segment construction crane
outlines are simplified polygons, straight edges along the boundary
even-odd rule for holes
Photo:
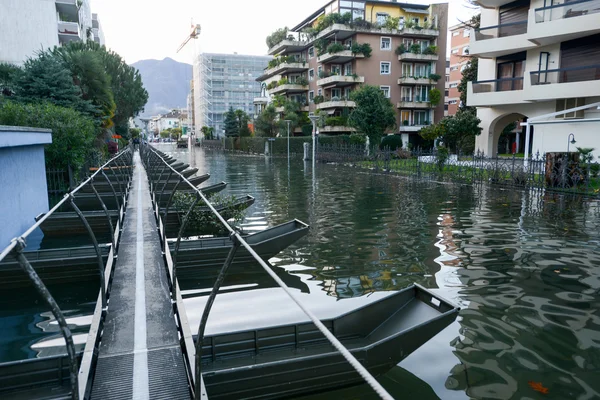
[[[194,26],[193,22],[192,22],[190,34],[186,38],[182,44],[181,44],[177,50],[178,54],[186,45],[191,39],[196,39],[200,36],[201,30],[201,25],[199,24],[195,24]]]

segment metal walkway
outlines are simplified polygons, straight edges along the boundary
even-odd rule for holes
[[[190,394],[186,370],[179,341],[167,277],[149,191],[146,171],[142,165],[138,152],[134,157],[135,172],[124,225],[110,294],[109,303],[91,394],[92,399],[190,399]]]

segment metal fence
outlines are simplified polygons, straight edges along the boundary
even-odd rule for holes
[[[542,154],[532,155],[526,159],[514,156],[487,158],[480,152],[470,155],[449,155],[445,153],[401,150],[381,149],[366,150],[362,145],[319,145],[317,149],[317,161],[339,163],[367,169],[373,171],[458,183],[485,183],[531,189],[541,189],[563,191],[600,197],[600,179],[599,175],[600,165],[596,163],[580,163],[577,153]]]

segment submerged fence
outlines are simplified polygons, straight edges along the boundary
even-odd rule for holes
[[[534,189],[549,189],[590,195],[600,197],[600,167],[599,163],[581,162],[577,153],[561,153],[537,154],[525,159],[514,156],[489,158],[478,152],[471,155],[452,155],[442,152],[409,151],[404,149],[392,150],[388,148],[368,150],[363,146],[345,145],[318,145],[316,160],[322,162],[339,163],[381,172],[460,183],[485,183]]]

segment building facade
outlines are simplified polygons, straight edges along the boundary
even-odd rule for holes
[[[92,15],[89,0],[83,0],[79,8],[77,0],[1,0],[0,5],[0,62],[21,65],[29,58],[35,56],[36,52],[76,40],[78,41],[95,40],[96,33],[94,31]],[[103,40],[104,36],[98,23],[97,33],[99,40]]]
[[[449,28],[450,42],[450,57],[448,83],[448,115],[455,115],[460,105],[460,93],[457,88],[462,78],[462,72],[470,58],[470,42],[471,28],[463,24],[459,24]]]
[[[93,39],[94,41],[102,46],[105,45],[105,39],[104,35],[98,15],[94,13],[93,15],[92,13],[92,25]]]
[[[402,135],[404,145],[420,143],[419,131],[422,127],[438,121],[444,116],[444,95],[447,13],[447,4],[424,5],[400,3],[388,1],[350,1],[334,0],[305,19],[291,30],[295,40],[285,39],[268,50],[276,58],[260,77],[263,89],[255,103],[258,110],[278,96],[301,103],[301,111],[323,115],[320,133],[328,134],[350,133],[355,130],[346,125],[347,115],[355,105],[350,99],[351,92],[364,84],[378,86],[390,100],[396,109],[396,127],[393,133]],[[340,23],[333,23],[323,28],[323,22],[329,14],[347,15],[350,19]],[[437,104],[429,103],[429,97],[432,89],[437,89],[440,100]]]
[[[265,66],[273,58],[268,56],[257,56],[247,55],[203,53],[195,60],[193,79],[195,132],[200,132],[203,126],[213,127],[216,137],[223,137],[225,114],[231,106],[235,110],[240,109],[247,113],[253,119],[254,113],[253,99],[260,95],[261,87],[256,80],[261,74]]]
[[[496,155],[500,150],[498,144],[504,128],[512,121],[538,119],[528,139],[522,130],[513,138],[517,152],[535,154],[567,150],[571,132],[576,137],[576,147],[596,148],[594,156],[600,157],[600,111],[595,105],[600,99],[600,4],[598,0],[592,0],[549,5],[541,0],[511,2],[503,0],[480,0],[482,7],[480,28],[472,32],[470,39],[470,54],[479,57],[478,81],[469,83],[467,102],[469,106],[477,106],[483,131],[476,141],[476,148],[483,151],[488,155]],[[565,110],[572,110],[566,113],[551,115]]]
[[[448,56],[446,59],[445,81],[444,105],[444,116],[448,116],[449,114],[449,86],[450,78],[449,80],[450,74],[450,59]]]

